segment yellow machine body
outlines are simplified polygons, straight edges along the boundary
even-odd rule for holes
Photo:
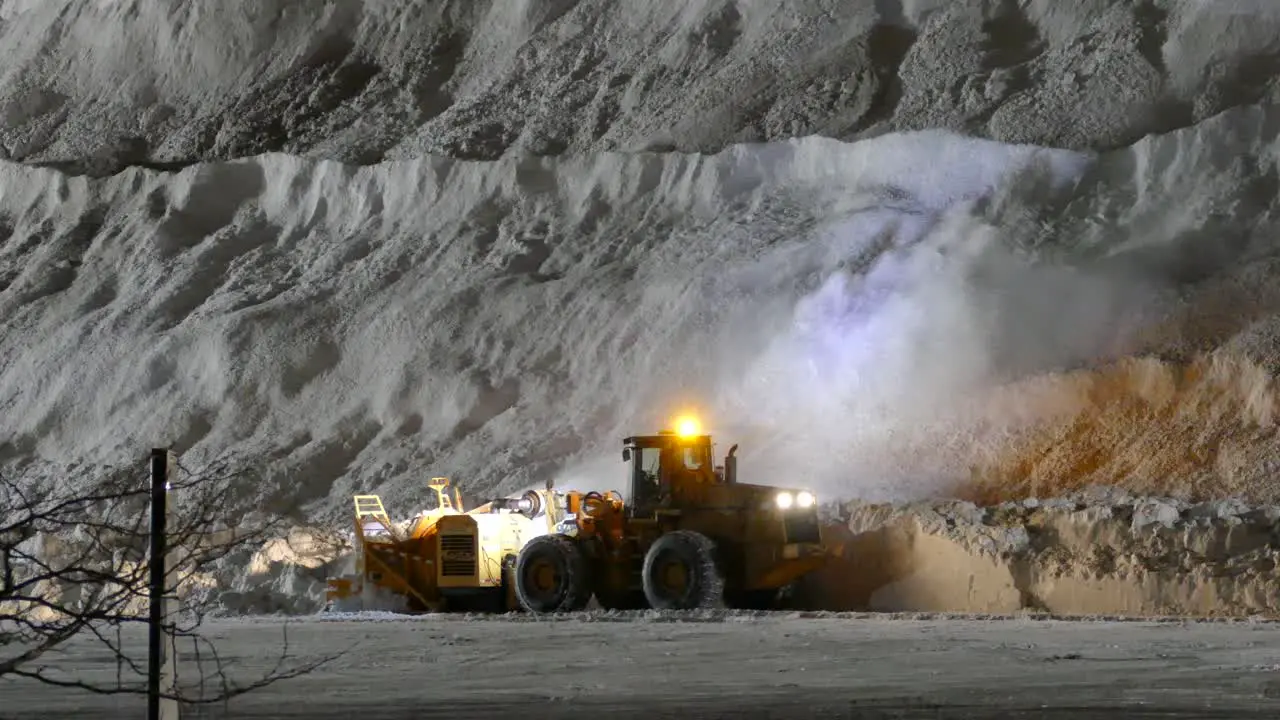
[[[514,596],[503,582],[504,562],[509,569],[525,541],[548,530],[546,515],[532,520],[530,508],[543,506],[543,494],[533,493],[537,499],[499,500],[465,511],[457,491],[450,497],[448,479],[436,477],[429,482],[437,497],[437,506],[399,525],[390,518],[377,495],[354,496],[354,572],[329,579],[326,596],[330,608],[337,610],[387,610],[410,613],[476,609],[494,611],[516,609]]]
[[[437,522],[438,543],[440,550],[437,583],[441,590],[485,588],[499,588],[504,583],[504,562],[508,571],[514,558],[529,540],[548,531],[545,522],[535,522],[518,513],[491,513],[467,514],[444,517]]]

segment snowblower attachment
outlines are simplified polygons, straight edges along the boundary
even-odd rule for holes
[[[518,607],[506,579],[520,549],[527,540],[549,530],[546,508],[554,504],[538,491],[530,491],[520,498],[494,500],[466,512],[456,487],[451,498],[448,478],[432,477],[427,484],[437,497],[436,507],[399,524],[391,520],[378,495],[354,495],[353,572],[328,579],[327,608],[334,611],[382,610],[411,613],[463,610],[502,611]]]

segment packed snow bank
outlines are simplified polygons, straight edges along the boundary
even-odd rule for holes
[[[248,0],[195,4],[178,0],[135,0],[128,2],[6,0],[0,4],[0,152],[11,158],[97,171],[138,163],[189,163],[279,151],[364,163],[429,154],[492,159],[509,150],[548,154],[650,149],[714,152],[737,143],[816,135],[852,140],[891,131],[944,128],[1005,141],[1092,150],[1120,147],[1150,133],[1189,125],[1231,107],[1273,100],[1280,8],[1266,0],[1060,3],[1017,3],[970,0],[798,4],[789,0],[663,0],[626,4],[603,0],[441,3],[424,0],[390,3],[347,0],[317,4]]]
[[[964,501],[944,500],[899,504],[845,503],[825,530],[830,541],[843,546],[844,556],[800,583],[794,609],[827,611],[922,612],[1005,614],[1028,610],[1064,616],[1152,617],[1245,617],[1262,615],[1280,617],[1280,579],[1274,571],[1280,558],[1280,505],[1251,505],[1240,499],[1195,503],[1175,498],[1131,495],[1120,489],[1093,487],[1064,497],[1026,500],[982,507]],[[312,531],[295,530],[291,537],[274,540],[246,561],[230,557],[219,572],[193,579],[186,591],[212,601],[213,612],[232,615],[309,615],[325,608],[325,577],[352,571],[350,547]],[[403,599],[384,594],[375,607],[394,610]]]
[[[352,545],[346,537],[317,528],[296,527],[257,546],[248,542],[194,570],[188,565],[171,568],[170,581],[186,609],[212,615],[297,615],[314,613],[324,607],[327,578],[352,571]],[[57,534],[43,532],[33,535],[17,548],[20,561],[15,563],[15,578],[24,585],[19,599],[0,600],[0,612],[15,613],[36,621],[54,618],[58,610],[83,608],[85,602],[103,612],[124,617],[146,617],[149,603],[139,578],[146,578],[146,559],[134,536],[126,542],[110,533],[96,532],[82,527]],[[77,580],[75,570],[87,567],[127,581],[124,587],[108,584],[103,592],[108,601],[86,593],[86,584]],[[41,603],[30,603],[29,598],[41,598]]]
[[[304,614],[314,612],[323,606],[328,578],[351,570],[351,544],[341,535],[296,526],[284,537],[274,538],[252,552],[246,563],[243,557],[227,558],[212,572],[201,578],[193,578],[189,592],[198,593],[210,613],[230,615],[282,614]]]
[[[843,506],[845,558],[813,576],[805,587],[805,602],[824,609],[897,611],[1006,612],[1035,610],[1067,615],[1116,615],[1239,616],[1280,614],[1280,578],[1274,573],[1280,554],[1280,506],[1250,506],[1238,500],[1193,504],[1170,498],[1132,497],[1118,490],[1094,488],[1065,498],[1004,504],[982,508],[958,500],[895,506],[853,503]]]

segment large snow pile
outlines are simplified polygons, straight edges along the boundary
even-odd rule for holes
[[[365,3],[0,0],[0,458],[5,473],[74,479],[80,465],[137,463],[150,446],[171,444],[191,467],[221,456],[257,469],[240,502],[317,523],[346,522],[351,492],[381,492],[394,515],[413,514],[430,496],[424,478],[447,474],[472,498],[511,493],[555,476],[562,486],[625,490],[616,452],[621,436],[660,429],[677,411],[696,410],[723,444],[740,443],[744,481],[809,485],[826,497],[908,501],[948,494],[990,502],[1053,495],[1097,482],[1196,501],[1237,494],[1258,503],[1279,502],[1273,375],[1280,367],[1275,255],[1280,192],[1279,6],[1263,0],[1136,2],[673,2]]]
[[[1274,571],[1280,556],[1280,506],[1251,506],[1238,499],[1194,504],[1171,498],[1135,497],[1114,489],[1096,487],[1060,498],[981,507],[958,501],[936,501],[894,506],[852,503],[841,509],[848,531],[840,533],[846,557],[811,577],[804,590],[805,601],[827,609],[1006,613],[1027,610],[1066,614],[1225,616],[1275,615],[1280,608],[1280,580]]]

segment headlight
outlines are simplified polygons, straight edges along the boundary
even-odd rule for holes
[[[811,507],[815,504],[816,500],[815,496],[811,493],[807,491],[801,491],[796,496],[796,505],[800,508],[807,508]]]
[[[794,502],[794,498],[790,492],[781,492],[776,495],[775,501],[779,509],[785,510],[790,508]]]

